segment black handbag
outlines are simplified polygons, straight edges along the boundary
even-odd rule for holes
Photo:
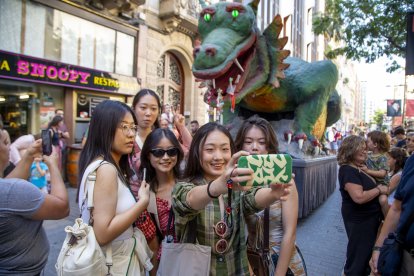
[[[389,233],[388,237],[384,241],[383,245],[380,250],[380,254],[378,260],[377,268],[381,275],[386,276],[390,276],[399,275],[403,254],[405,237],[408,230],[414,220],[414,213],[412,213],[406,223],[399,232],[393,233]]]

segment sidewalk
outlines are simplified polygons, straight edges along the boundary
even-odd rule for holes
[[[345,260],[347,239],[340,211],[341,202],[341,198],[338,187],[333,194],[322,205],[306,218],[299,221],[297,232],[297,243],[305,259],[309,276],[340,276]],[[49,259],[45,269],[44,276],[51,276],[56,275],[54,266],[65,236],[64,227],[68,225],[73,225],[74,221],[79,215],[79,210],[75,200],[77,190],[69,187],[68,190],[70,201],[71,212],[69,217],[58,221],[45,221],[43,224],[49,239],[50,245],[50,250]]]
[[[341,196],[338,187],[338,183],[335,192],[317,209],[309,216],[299,221],[297,231],[297,244],[304,256],[309,276],[340,276],[345,262],[346,254],[347,238],[341,215]]]

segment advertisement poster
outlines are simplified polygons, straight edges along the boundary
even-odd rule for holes
[[[401,106],[401,101],[400,99],[396,100],[397,99],[390,99],[388,100],[387,101],[387,116],[390,117],[396,117],[401,116],[401,111],[402,104]]]

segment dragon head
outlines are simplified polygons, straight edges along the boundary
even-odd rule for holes
[[[206,7],[200,12],[199,27],[199,33],[202,43],[195,46],[193,53],[194,55],[194,61],[192,70],[195,77],[204,81],[213,97],[220,93],[225,96],[229,93],[233,93],[237,94],[245,81],[247,73],[244,69],[254,56],[254,47],[259,33],[255,21],[255,12],[251,6],[237,3],[220,2],[214,5]]]

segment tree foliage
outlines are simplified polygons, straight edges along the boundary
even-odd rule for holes
[[[406,37],[406,17],[407,11],[414,10],[414,0],[326,0],[325,13],[316,15],[313,21],[313,30],[315,34],[323,34],[326,39],[338,42],[342,41],[344,45],[337,48],[328,49],[326,53],[327,58],[332,59],[339,55],[345,55],[347,59],[360,60],[370,63],[383,56],[388,57],[392,62],[387,65],[387,71],[392,72],[399,68],[395,57],[405,57]]]
[[[384,121],[385,111],[381,110],[375,110],[374,113],[372,120],[377,126],[380,129],[382,129],[383,123]]]

